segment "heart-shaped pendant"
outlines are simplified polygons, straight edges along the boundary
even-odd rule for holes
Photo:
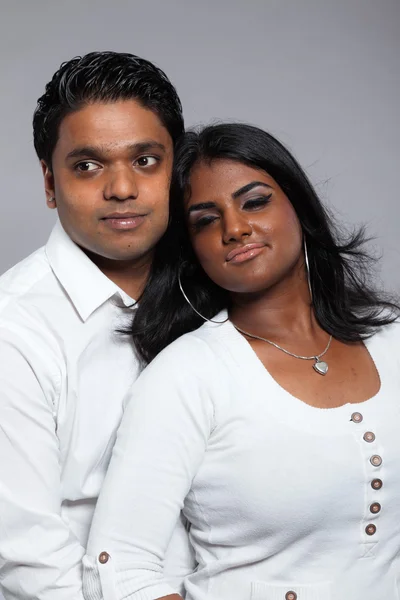
[[[313,366],[314,370],[318,373],[325,376],[328,371],[328,365],[327,363],[323,361],[317,360]]]

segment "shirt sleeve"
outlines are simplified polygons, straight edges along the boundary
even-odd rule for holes
[[[61,497],[59,449],[53,406],[59,377],[50,353],[46,356],[36,349],[44,346],[36,345],[33,333],[29,343],[19,334],[2,327],[0,331],[0,574],[0,588],[6,600],[83,600],[81,562],[84,550],[61,517]]]
[[[209,380],[204,359],[204,341],[189,337],[189,341],[174,344],[168,348],[146,369],[133,386],[132,394],[124,415],[105,482],[101,492],[90,533],[87,554],[84,560],[84,595],[87,600],[153,600],[169,594],[180,593],[179,589],[172,584],[164,567],[166,552],[194,477],[204,457],[209,437],[214,427],[214,403],[209,390]]]

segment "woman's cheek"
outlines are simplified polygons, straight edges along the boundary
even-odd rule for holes
[[[202,265],[208,262],[213,253],[211,248],[213,248],[207,239],[207,236],[201,234],[194,237],[193,236],[191,240],[193,247],[194,251],[199,261]]]

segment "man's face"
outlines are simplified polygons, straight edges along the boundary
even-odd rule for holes
[[[53,155],[51,169],[42,162],[48,199],[55,198],[49,205],[57,208],[61,223],[71,239],[90,255],[96,263],[96,258],[136,262],[147,258],[151,260],[153,249],[164,233],[168,223],[169,201],[169,190],[173,158],[173,145],[171,137],[155,113],[143,107],[133,100],[110,103],[92,103],[75,112],[68,114],[61,122],[58,139]]]

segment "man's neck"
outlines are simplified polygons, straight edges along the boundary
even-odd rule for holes
[[[131,298],[135,300],[139,299],[147,283],[151,267],[153,257],[152,253],[135,260],[127,261],[121,261],[108,259],[97,255],[96,256],[86,252],[89,257],[103,273],[107,277]]]

